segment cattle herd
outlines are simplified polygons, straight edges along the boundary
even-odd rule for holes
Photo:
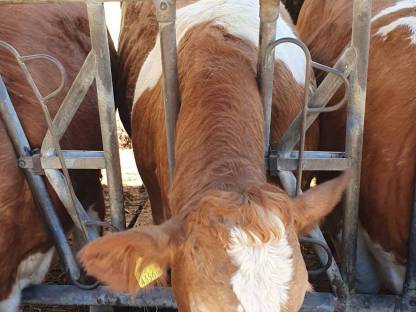
[[[148,192],[155,224],[104,236],[86,245],[78,254],[78,259],[88,273],[114,290],[134,294],[140,289],[163,283],[171,284],[180,311],[298,311],[307,292],[312,290],[298,240],[299,236],[321,223],[336,240],[339,236],[339,204],[348,180],[348,172],[336,176],[317,172],[318,184],[293,199],[283,191],[278,181],[267,177],[264,165],[263,108],[256,78],[259,30],[259,0],[177,0],[176,34],[178,45],[178,69],[180,104],[176,125],[175,150],[176,165],[171,184],[169,179],[164,118],[162,68],[158,26],[153,5],[148,1],[122,2],[122,21],[118,53],[111,47],[116,104],[122,112],[123,122],[130,131],[137,167]],[[371,39],[361,179],[356,287],[358,292],[375,294],[381,290],[400,295],[404,279],[408,237],[416,169],[416,133],[413,122],[416,110],[416,0],[373,0]],[[22,289],[31,284],[41,283],[49,268],[54,250],[33,196],[21,170],[12,144],[0,119],[0,312],[18,312]],[[0,39],[10,43],[23,54],[47,53],[59,59],[66,69],[68,80],[61,94],[48,104],[52,115],[56,112],[90,49],[86,8],[83,4],[0,5]],[[352,0],[305,0],[295,26],[282,3],[277,24],[277,37],[299,38],[309,46],[313,60],[332,66],[351,40]],[[275,50],[271,141],[276,142],[303,108],[304,93],[314,91],[304,87],[306,63],[300,48],[284,44]],[[32,147],[39,147],[47,130],[40,107],[13,57],[0,50],[0,72]],[[96,95],[92,87],[62,140],[63,149],[101,150],[101,139]],[[310,150],[343,151],[345,143],[346,108],[321,116],[308,132],[306,146]],[[71,171],[75,192],[83,205],[102,219],[104,210],[99,171]],[[58,79],[58,72],[44,64],[33,63],[30,68],[41,89],[47,92]],[[66,230],[71,230],[70,219],[50,186],[49,191]],[[341,90],[333,99],[334,104],[343,95]],[[324,78],[316,71],[316,83]]]

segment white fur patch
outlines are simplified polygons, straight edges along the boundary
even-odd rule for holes
[[[288,297],[289,284],[292,278],[293,270],[292,250],[287,241],[284,227],[280,219],[277,219],[276,224],[281,231],[281,238],[262,243],[258,237],[254,236],[254,243],[243,229],[237,226],[232,228],[230,232],[230,246],[228,252],[234,265],[238,268],[231,280],[232,287],[235,294],[240,303],[237,311],[252,312],[274,311],[277,312],[287,303]]]
[[[399,1],[392,6],[384,9],[382,10],[372,18],[372,20],[373,22],[380,18],[384,17],[385,16],[399,11],[405,9],[413,8],[416,7],[416,1],[414,0],[401,0],[403,1]]]
[[[176,39],[178,45],[186,33],[193,27],[199,24],[210,22],[214,22],[224,27],[232,35],[242,39],[247,40],[258,47],[260,18],[259,17],[259,5],[258,0],[202,0],[177,10],[176,27]],[[136,85],[134,100],[134,104],[145,90],[153,88],[156,85],[162,74],[160,43],[158,34],[156,40],[156,44],[146,59],[140,71]],[[301,49],[293,44],[284,44],[275,49],[275,58],[281,60],[287,67],[297,82],[302,85],[304,84],[306,67],[305,57]],[[285,37],[297,38],[296,34],[283,18],[279,17],[277,24],[277,39]]]
[[[29,285],[34,284],[38,284],[42,282],[46,275],[49,269],[53,256],[54,252],[54,248],[50,248],[46,253],[39,253],[33,254],[20,263],[17,273],[16,280],[11,293],[8,298],[0,302],[0,312],[16,312],[20,304],[21,296],[21,291]]]
[[[412,44],[416,45],[416,16],[409,16],[405,17],[401,17],[394,21],[389,24],[379,28],[379,29],[375,35],[381,36],[385,39],[386,39],[388,35],[396,29],[400,27],[406,27],[411,33],[410,37],[409,38]]]
[[[383,281],[387,283],[391,291],[393,291],[397,294],[401,294],[403,287],[403,283],[405,279],[406,268],[402,265],[398,264],[395,259],[393,252],[386,252],[379,244],[372,241],[367,232],[363,229],[364,238],[370,251],[374,257],[377,262],[378,268],[382,276]]]

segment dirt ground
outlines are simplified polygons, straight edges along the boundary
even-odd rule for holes
[[[119,130],[120,153],[122,168],[123,182],[124,200],[127,226],[131,227],[152,224],[152,215],[147,193],[137,172],[131,148],[131,143],[127,135],[119,122]],[[87,312],[89,308],[82,306],[53,306],[23,305],[20,312]],[[52,284],[68,284],[69,282],[61,268],[59,263],[59,259],[55,257],[50,271],[47,276],[45,283]],[[324,273],[319,276],[310,278],[315,291],[330,291],[328,281]],[[307,247],[302,247],[302,249],[308,268],[312,269],[317,267],[318,262],[312,250]],[[104,172],[102,181],[107,211],[107,222],[110,218],[109,213],[108,190]],[[151,309],[129,309],[123,308],[122,312],[133,311],[146,311],[151,312]]]

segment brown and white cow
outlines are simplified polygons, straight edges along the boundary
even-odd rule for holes
[[[138,168],[149,193],[154,219],[157,224],[106,236],[88,245],[80,252],[80,259],[89,273],[111,286],[114,290],[135,292],[158,276],[158,268],[165,273],[170,268],[172,286],[180,311],[296,311],[302,304],[305,292],[310,288],[305,267],[300,251],[297,235],[315,225],[339,201],[346,183],[346,175],[311,190],[292,200],[279,188],[268,183],[264,166],[263,147],[263,111],[256,78],[257,48],[259,25],[259,5],[257,0],[204,0],[199,1],[178,1],[179,9],[177,13],[178,69],[181,104],[176,126],[176,165],[171,190],[168,183],[162,88],[160,49],[155,16],[153,7],[145,2],[125,3],[122,32],[120,40],[120,81],[124,88],[124,106],[133,103],[132,116],[132,140]],[[275,68],[276,74],[273,107],[273,141],[278,138],[301,109],[305,71],[304,57],[298,47],[286,46],[277,49]],[[278,22],[278,37],[297,37],[286,11],[282,8],[282,17]],[[312,133],[316,145],[317,134],[316,127]]]
[[[416,133],[414,129],[414,118],[416,111],[416,87],[415,83],[416,69],[416,0],[373,0],[373,10],[366,110],[360,196],[360,218],[361,224],[359,236],[358,264],[358,288],[363,291],[374,292],[385,286],[397,293],[401,292],[404,278],[410,215],[412,204],[416,167]],[[298,28],[303,40],[307,43],[315,60],[325,64],[333,65],[350,40],[352,19],[352,0],[306,0],[299,17]],[[325,150],[337,150],[343,148],[345,140],[345,110],[323,115],[321,119],[321,147]]]
[[[47,272],[53,256],[52,242],[44,225],[38,208],[23,174],[17,163],[17,157],[4,125],[0,118],[0,297],[0,312],[16,312],[20,302],[21,290],[28,285],[41,282]],[[67,74],[67,80],[63,92],[49,102],[48,106],[51,114],[55,114],[90,49],[89,29],[85,5],[75,4],[61,4],[57,5],[0,5],[0,39],[11,44],[23,55],[42,53],[50,54],[62,62]],[[46,132],[46,125],[41,108],[12,55],[1,47],[0,52],[0,74],[4,80],[23,127],[32,147],[39,148]],[[90,90],[61,142],[64,149],[101,150],[101,141],[96,94]],[[103,212],[103,201],[98,170],[70,172],[76,193],[84,207],[94,207],[95,211]],[[29,64],[29,68],[44,95],[56,88],[59,83],[59,74],[54,66],[44,62],[34,61]],[[62,221],[68,230],[70,224],[69,217],[50,187],[52,196]]]

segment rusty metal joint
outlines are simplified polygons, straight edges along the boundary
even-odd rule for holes
[[[156,17],[158,22],[161,23],[171,23],[175,21],[176,15],[176,1],[174,0],[153,0],[153,3],[156,9]]]
[[[260,2],[260,17],[262,21],[263,22],[268,23],[272,23],[276,21],[279,15],[279,10],[280,0],[263,0],[261,1]]]

